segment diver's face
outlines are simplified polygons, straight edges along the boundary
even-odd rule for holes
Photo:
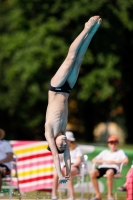
[[[55,141],[57,147],[60,151],[64,151],[66,147],[66,141],[67,139],[65,135],[61,135],[57,137]]]

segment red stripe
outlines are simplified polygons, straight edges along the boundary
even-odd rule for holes
[[[28,183],[29,181],[29,185],[31,181],[32,182],[40,180],[52,179],[53,177],[53,173],[52,175],[48,175],[34,178],[27,179],[19,181],[20,184]]]
[[[31,168],[35,166],[36,168],[41,165],[51,164],[52,167],[53,161],[53,160],[50,156],[50,159],[45,160],[44,156],[41,160],[41,161],[36,160],[33,162],[25,163],[27,164],[22,163],[22,164],[17,166],[18,171],[19,169],[23,169],[24,170],[26,168],[30,167]]]
[[[37,190],[39,190],[43,188],[47,189],[45,188],[49,189],[50,188],[51,189],[53,185],[52,183],[42,183],[44,184],[39,184],[32,186],[31,187],[29,183],[29,186],[28,186],[21,188],[20,189],[20,193],[22,191],[23,192],[27,192]]]
[[[45,152],[47,153],[43,153],[34,155],[26,156],[18,158],[18,161],[22,161],[36,158],[48,156],[51,156],[53,154],[50,152]]]
[[[19,146],[27,145],[30,144],[41,142],[42,141],[23,141],[19,140],[21,141],[17,140],[19,141],[10,141],[10,142],[13,147],[13,148]]]

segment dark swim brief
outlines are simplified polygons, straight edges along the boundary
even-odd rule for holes
[[[68,82],[66,81],[63,86],[58,87],[54,87],[50,85],[52,84],[49,85],[49,90],[52,91],[59,93],[58,92],[70,93],[71,91],[71,89]]]

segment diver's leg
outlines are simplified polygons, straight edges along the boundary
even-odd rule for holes
[[[101,20],[100,17],[95,25],[88,34],[84,40],[84,41],[81,46],[77,55],[77,57],[74,64],[73,68],[67,80],[71,88],[73,88],[74,84],[75,84],[78,77],[79,71],[83,58],[88,47],[90,43],[92,38],[98,29],[101,23]],[[89,24],[89,20],[87,24],[86,22],[86,27]]]
[[[57,199],[57,195],[58,183],[58,175],[56,171],[54,173],[53,183],[52,192],[52,199],[55,200]]]
[[[79,35],[74,41],[71,45],[70,47],[66,58],[60,67],[57,71],[53,78],[52,77],[51,84],[52,86],[57,87],[62,86],[68,78],[68,77],[72,71],[75,62],[77,58],[77,55],[84,41],[87,36],[87,34],[92,34],[91,30],[94,28],[97,23],[99,19],[99,16],[93,16],[95,17],[91,17],[87,23],[86,23],[84,28],[82,32]]]

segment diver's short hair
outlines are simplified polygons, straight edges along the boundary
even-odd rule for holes
[[[56,145],[56,147],[59,154],[65,153],[63,152],[66,150],[59,150],[57,147]],[[50,147],[49,146],[48,144],[47,150],[51,151]]]

